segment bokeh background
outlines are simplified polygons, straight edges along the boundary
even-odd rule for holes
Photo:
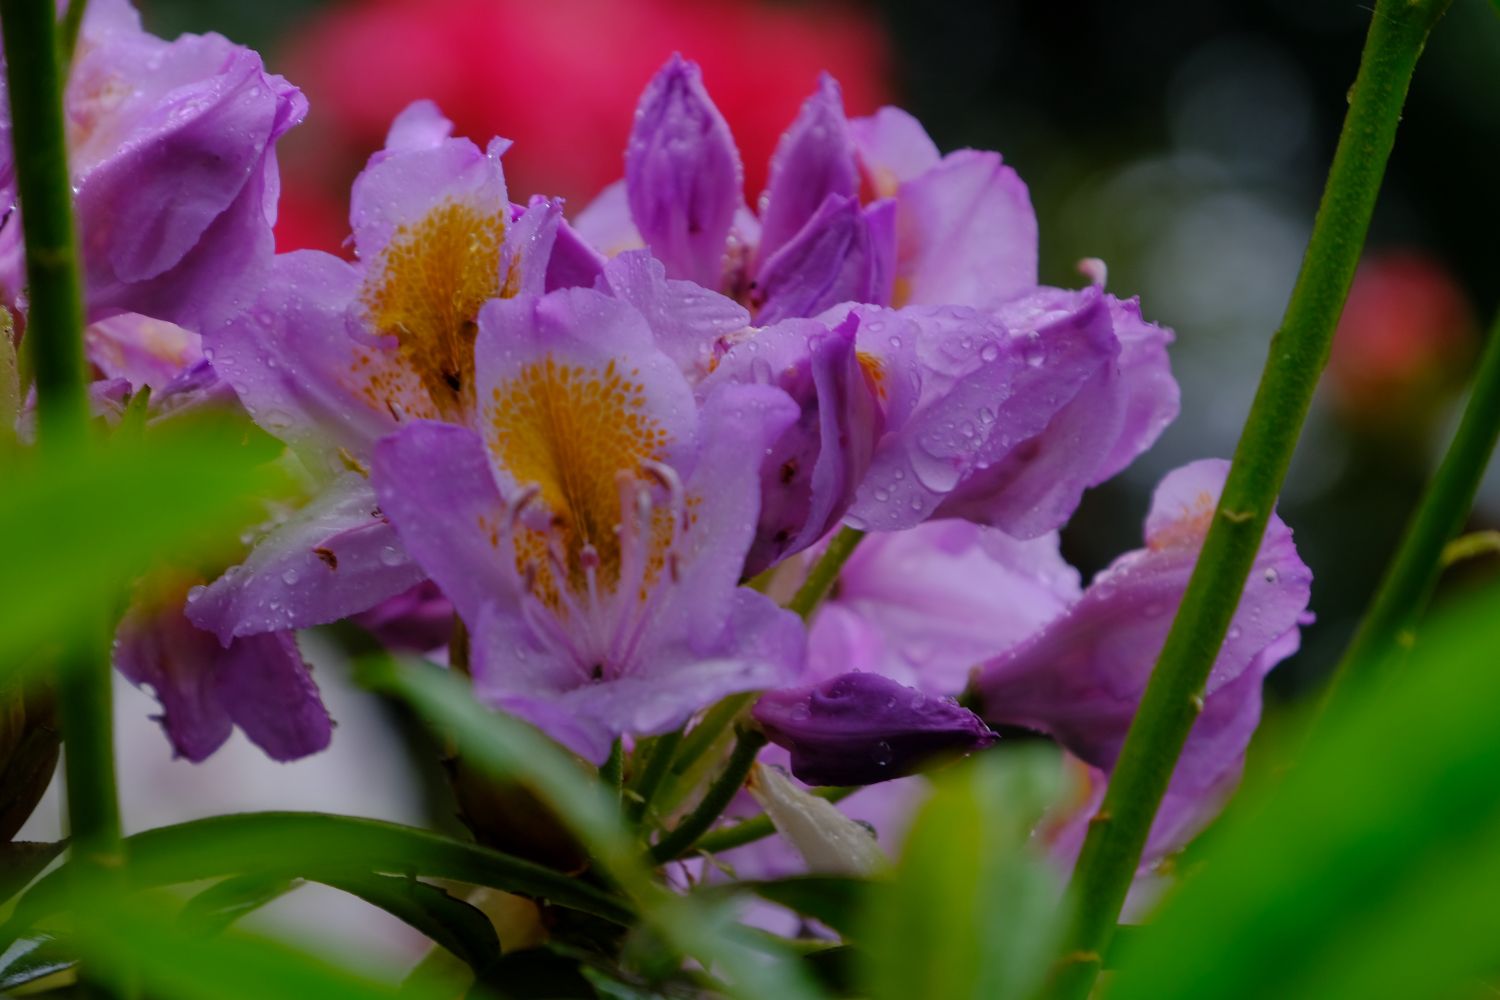
[[[1183,416],[1128,473],[1090,494],[1065,535],[1066,554],[1088,574],[1138,543],[1150,489],[1164,471],[1194,458],[1230,454],[1302,254],[1371,11],[1361,0],[1150,0],[1111,2],[636,0],[140,0],[148,26],[160,34],[214,30],[262,50],[269,64],[308,92],[312,113],[284,142],[280,247],[339,250],[347,231],[347,188],[398,109],[429,96],[474,140],[500,133],[516,141],[505,162],[513,199],[538,191],[566,196],[574,212],[620,172],[632,107],[644,82],[674,49],[702,63],[709,88],[739,137],[753,199],[774,143],[825,66],[841,80],[851,114],[895,102],[917,114],[942,148],[997,148],[1030,185],[1040,220],[1043,280],[1076,286],[1078,258],[1105,258],[1111,291],[1141,296],[1146,316],[1178,331],[1173,364],[1183,389]],[[1271,675],[1269,713],[1312,694],[1348,636],[1453,425],[1484,325],[1500,301],[1500,27],[1486,0],[1455,0],[1420,65],[1358,279],[1280,508],[1315,574],[1313,625],[1300,655]],[[203,768],[171,761],[141,693],[121,692],[126,818],[132,829],[228,808],[325,808],[411,821],[428,813],[394,722],[369,698],[343,688],[336,663],[318,673],[341,727],[329,753],[289,767],[267,763],[239,738]],[[331,894],[304,889],[288,919],[334,947],[371,933],[387,935],[395,966],[421,943]],[[1500,526],[1500,471],[1489,476],[1472,527]],[[1448,574],[1448,591],[1494,575],[1500,563],[1477,560]],[[28,833],[45,837],[57,814],[44,806]]]

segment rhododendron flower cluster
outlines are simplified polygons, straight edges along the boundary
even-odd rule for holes
[[[1122,556],[1085,586],[1060,555],[1058,535],[1087,489],[1115,475],[1150,446],[1179,410],[1166,329],[1095,281],[1075,290],[1038,284],[1036,219],[1022,179],[993,151],[940,152],[916,120],[896,107],[849,119],[836,81],[825,75],[780,140],[752,204],[732,131],[691,61],[673,56],[642,93],[623,157],[623,178],[580,211],[546,196],[513,203],[504,178],[508,141],[459,139],[437,105],[418,101],[398,116],[351,190],[351,261],[315,250],[273,254],[277,139],[307,111],[295,86],[265,73],[257,56],[214,35],[163,42],[144,33],[122,0],[91,3],[67,87],[99,414],[116,420],[125,398],[150,388],[150,421],[202,404],[238,407],[285,448],[304,493],[272,510],[233,566],[193,567],[141,588],[116,637],[118,669],[156,692],[174,751],[195,761],[212,754],[236,724],[276,760],[317,752],[335,736],[295,637],[298,630],[351,618],[393,648],[424,650],[463,675],[480,703],[529,723],[592,766],[631,758],[726,717],[771,741],[762,758],[808,784],[875,785],[848,800],[849,814],[891,824],[922,792],[921,772],[957,755],[1001,751],[1017,728],[1051,737],[1088,777],[1081,805],[1040,832],[1066,860],[1121,744],[1183,592],[1224,478],[1224,462],[1197,461],[1164,478],[1147,521],[1145,548]],[[1170,852],[1207,821],[1237,779],[1267,672],[1297,648],[1311,581],[1286,525],[1273,519],[1150,842],[1148,861]],[[10,212],[0,286],[22,318],[17,212]],[[778,776],[755,783],[762,800],[802,789]],[[762,851],[736,863],[777,867]]]

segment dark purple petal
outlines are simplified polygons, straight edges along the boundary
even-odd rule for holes
[[[425,653],[446,646],[453,634],[455,611],[451,602],[432,581],[426,580],[416,586],[384,601],[367,611],[353,617],[353,621],[370,632],[387,648]]]
[[[757,260],[765,262],[806,225],[829,196],[852,197],[858,195],[859,184],[853,139],[844,113],[840,88],[835,80],[825,72],[820,78],[818,88],[804,103],[795,121],[780,141],[770,162],[768,186],[762,197],[760,213],[762,228]]]
[[[626,154],[625,168],[628,203],[636,228],[657,257],[666,265],[668,275],[716,289],[720,283],[726,242],[738,208],[743,202],[741,164],[727,124],[707,95],[698,66],[674,55],[649,84],[641,97]]]
[[[785,243],[760,269],[753,297],[759,304],[756,321],[764,326],[789,317],[813,316],[841,302],[874,302],[882,298],[889,279],[888,266],[894,255],[894,246],[876,246],[879,235],[894,240],[889,227],[873,228],[856,198],[831,194],[798,232]]]
[[[930,696],[874,673],[850,672],[813,687],[769,692],[757,702],[752,715],[773,742],[790,751],[793,775],[812,785],[865,785],[909,775],[938,757],[964,755],[991,745],[996,736],[978,717],[948,698]]]
[[[202,762],[229,738],[233,724],[218,695],[213,674],[224,649],[212,633],[197,628],[183,616],[181,605],[170,602],[150,611],[138,605],[130,610],[117,628],[114,650],[115,667],[134,685],[150,688],[162,707],[161,725],[176,754],[195,763]]]
[[[215,678],[215,692],[233,721],[273,760],[292,761],[326,748],[331,740],[332,723],[291,632],[279,632],[238,639],[222,652]]]

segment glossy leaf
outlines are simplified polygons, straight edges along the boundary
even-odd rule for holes
[[[179,916],[183,924],[195,932],[207,936],[221,932],[242,917],[281,897],[301,884],[299,880],[276,875],[254,874],[228,878],[200,892],[188,900]]]
[[[1044,977],[1061,929],[1062,879],[1052,864],[1033,853],[1029,835],[1049,804],[1057,800],[1062,785],[1057,754],[1038,748],[985,753],[940,775],[937,790],[915,819],[891,882],[872,882],[859,940],[868,958],[863,971],[865,991],[874,1000],[906,1000],[917,995],[955,999],[1001,1000],[1030,996]]]
[[[134,888],[149,888],[237,874],[306,878],[321,881],[360,870],[451,879],[528,895],[617,922],[629,922],[630,912],[617,899],[588,884],[524,860],[422,830],[379,821],[311,813],[268,813],[214,817],[147,831],[127,838],[128,876]],[[65,877],[69,869],[66,865],[40,880],[19,903],[11,924],[24,926],[66,905]]]

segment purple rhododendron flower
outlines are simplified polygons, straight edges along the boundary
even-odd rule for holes
[[[830,507],[867,530],[899,531],[935,514],[968,518],[1031,538],[1064,523],[1085,489],[1113,475],[1151,443],[1177,412],[1178,398],[1164,352],[1171,333],[1141,320],[1138,307],[1093,289],[1071,292],[1037,287],[1037,226],[1025,186],[995,153],[962,149],[943,158],[915,120],[890,107],[867,119],[847,120],[836,81],[824,77],[779,144],[755,215],[744,206],[734,142],[691,64],[674,56],[643,93],[627,157],[626,178],[578,217],[579,230],[609,254],[644,244],[663,261],[668,276],[689,278],[740,300],[764,329],[795,317],[817,317],[836,330],[857,314],[854,353],[877,388],[879,426],[859,428],[855,438],[880,439],[872,461],[856,450],[821,460],[819,448],[839,448],[845,436],[795,434],[780,450],[810,465],[870,474],[842,481],[843,493],[814,490],[806,522],[790,524],[783,514],[758,546],[758,568],[800,549],[827,527],[819,516]],[[760,341],[785,359],[785,344],[752,327],[731,341],[740,352]],[[813,368],[815,338],[807,338],[790,370]],[[768,501],[782,467],[766,464]]]
[[[1216,504],[1229,463],[1205,459],[1172,472],[1159,485],[1146,524],[1146,548],[1122,556],[1099,575],[1069,608],[1025,641],[984,663],[974,683],[987,721],[1024,726],[1048,733],[1092,768],[1111,770],[1180,602]],[[1311,572],[1298,556],[1289,527],[1273,514],[1239,606],[1205,687],[1201,713],[1190,735],[1148,842],[1146,860],[1158,857],[1196,831],[1217,808],[1238,779],[1246,746],[1259,719],[1262,680],[1275,665],[1296,651],[1310,596]],[[1062,839],[1076,851],[1086,816],[1082,815]]]
[[[280,77],[265,72],[260,56],[217,35],[185,35],[169,43],[142,30],[138,15],[125,0],[95,0],[86,10],[64,95],[88,311],[92,319],[132,311],[203,332],[230,317],[259,285],[262,267],[274,251],[272,232],[279,186],[274,144],[307,113],[302,94]],[[0,233],[0,286],[13,302],[24,281],[7,116],[0,154],[0,202],[10,215]]]
[[[533,723],[595,764],[604,760],[615,737],[665,733],[724,695],[785,684],[802,665],[803,635],[799,620],[760,594],[737,586],[758,515],[757,465],[744,457],[758,454],[796,417],[796,407],[783,392],[768,386],[725,385],[700,404],[678,364],[660,348],[644,315],[601,290],[569,289],[489,303],[480,314],[475,367],[479,413],[475,428],[417,421],[377,446],[374,478],[381,505],[409,551],[444,591],[472,632],[472,672],[478,697]]]
[[[495,138],[484,151],[467,139],[451,138],[451,125],[430,102],[417,102],[396,118],[384,149],[374,155],[354,186],[350,208],[356,264],[315,250],[279,255],[271,266],[271,279],[252,307],[206,340],[215,365],[262,427],[286,441],[324,479],[319,497],[263,537],[244,564],[215,582],[189,612],[191,618],[223,639],[319,624],[364,611],[420,583],[424,573],[408,559],[376,500],[367,475],[376,441],[416,418],[471,423],[475,407],[474,341],[479,310],[488,299],[545,290],[561,225],[560,206],[542,199],[522,210],[508,201],[500,156],[509,143]],[[592,279],[586,253],[574,238],[565,272]]]
[[[772,691],[759,699],[752,713],[771,741],[790,751],[792,772],[800,781],[814,785],[854,785],[871,784],[908,775],[937,758],[965,755],[993,744],[995,736],[978,717],[949,698],[930,696],[875,673],[855,671],[809,687]]]

